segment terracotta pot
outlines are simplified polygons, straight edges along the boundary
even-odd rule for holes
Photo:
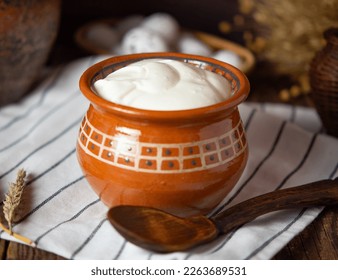
[[[4,1],[0,0],[0,102],[0,106],[12,102],[17,101],[23,94],[27,92],[36,80],[46,61],[57,34],[59,24],[60,8],[60,4],[61,0],[24,0],[20,1],[16,0],[12,0]]]
[[[249,91],[249,83],[245,75],[237,69],[225,63],[205,57],[173,53],[149,53],[114,57],[95,64],[84,72],[80,80],[80,89],[91,104],[82,122],[78,136],[77,149],[78,160],[89,183],[105,204],[110,207],[118,205],[141,205],[155,207],[182,216],[208,213],[220,203],[235,185],[242,173],[247,161],[248,151],[246,138],[237,105],[246,99]],[[92,88],[93,83],[114,71],[133,62],[148,58],[165,58],[183,61],[222,75],[231,82],[233,94],[228,100],[214,105],[196,109],[176,111],[156,111],[137,109],[109,102],[96,95]]]

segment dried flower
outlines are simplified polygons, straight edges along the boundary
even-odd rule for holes
[[[246,33],[251,33],[251,36],[245,35],[246,45],[256,54],[258,58],[272,63],[276,71],[281,74],[291,75],[298,79],[299,76],[307,72],[311,61],[315,54],[323,45],[323,32],[329,27],[338,25],[338,0],[309,1],[307,0],[286,0],[282,1],[276,0],[239,0],[239,6],[240,12],[246,19]],[[261,39],[264,38],[264,43]]]

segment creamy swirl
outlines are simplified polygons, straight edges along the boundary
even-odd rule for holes
[[[112,73],[103,79],[99,80],[94,83],[94,88],[98,95],[107,100],[115,103],[128,106],[142,109],[166,111],[191,109],[196,108],[203,107],[218,103],[230,97],[231,93],[231,84],[222,76],[212,72],[198,68],[190,64],[168,59],[146,59],[141,61],[131,64]]]

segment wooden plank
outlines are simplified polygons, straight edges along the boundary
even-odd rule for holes
[[[297,236],[273,258],[277,260],[289,259],[300,260],[338,260],[338,206],[332,206],[325,209],[313,223],[312,223]]]
[[[6,252],[8,243],[9,242],[2,239],[0,239],[0,258],[1,260],[6,259]]]
[[[15,242],[10,242],[10,243],[7,250],[7,259],[10,260],[64,260],[64,258],[55,254],[48,252],[19,243]]]

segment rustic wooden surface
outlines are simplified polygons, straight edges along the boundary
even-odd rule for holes
[[[325,208],[321,214],[317,218],[317,219],[298,235],[284,248],[280,252],[275,255],[274,259],[279,260],[285,260],[289,259],[296,260],[338,260],[338,206]]]

